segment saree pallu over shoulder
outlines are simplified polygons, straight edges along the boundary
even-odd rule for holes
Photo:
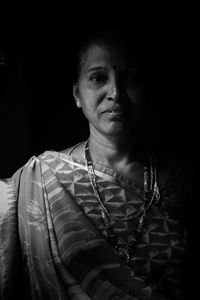
[[[20,246],[18,230],[17,202],[15,196],[15,189],[14,184],[12,179],[0,180],[0,299],[14,299],[14,295],[15,293],[17,296],[18,290],[21,264]],[[14,293],[12,292],[14,288]]]
[[[73,164],[66,164],[62,160],[58,162],[53,152],[48,152],[40,156],[31,158],[27,164],[13,175],[11,179],[1,182],[0,217],[0,259],[1,267],[0,271],[1,299],[6,300],[15,299],[17,294],[22,299],[40,300],[45,299],[63,300],[67,299],[78,300],[97,299],[148,299],[152,289],[145,286],[141,280],[134,278],[132,270],[122,263],[101,233],[84,213],[58,179],[55,170],[59,164],[65,164],[64,168],[73,168]]]
[[[66,292],[72,287],[78,286],[75,281],[66,270],[62,274],[68,284],[67,290],[58,274],[62,272],[62,264],[56,252],[52,235],[52,229],[49,225],[48,207],[46,207],[47,202],[42,172],[42,162],[34,156],[20,171],[16,172],[11,179],[1,183],[1,213],[1,234],[0,238],[1,242],[1,251],[0,255],[1,259],[1,299],[13,299],[17,297],[15,281],[19,278],[19,289],[18,294],[23,299],[72,299]],[[81,291],[82,295],[80,299],[90,299]],[[13,196],[8,197],[10,187]],[[76,288],[76,293],[79,294],[79,288]],[[2,188],[4,188],[5,193],[2,193]],[[24,274],[20,279],[20,274]]]

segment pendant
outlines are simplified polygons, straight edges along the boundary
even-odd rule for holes
[[[129,251],[127,246],[123,247],[121,246],[117,246],[117,249],[116,250],[118,255],[127,263],[130,261],[130,256]]]

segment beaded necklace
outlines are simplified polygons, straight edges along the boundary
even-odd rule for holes
[[[119,222],[119,219],[110,215],[102,200],[97,183],[96,177],[91,156],[89,148],[89,138],[85,144],[85,158],[87,166],[89,178],[95,194],[99,203],[99,209],[101,213],[102,218],[104,222],[108,238],[118,256],[119,256],[128,264],[132,256],[134,246],[136,245],[143,230],[145,217],[148,209],[149,209],[153,202],[158,202],[160,197],[159,190],[157,185],[156,174],[155,161],[148,151],[149,162],[149,166],[144,165],[144,206],[135,217],[139,218],[138,222],[138,226],[136,232],[136,236],[135,240],[130,242],[126,245],[120,245],[119,240],[111,224],[111,219]],[[129,218],[126,218],[126,222],[127,221],[134,218],[133,217]]]

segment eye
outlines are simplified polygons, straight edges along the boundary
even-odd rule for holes
[[[142,74],[135,72],[132,73],[132,72],[125,74],[124,79],[126,83],[126,84],[131,85],[137,87],[141,86],[143,83],[143,78]]]
[[[107,74],[101,73],[96,73],[92,74],[89,78],[89,80],[93,82],[95,84],[99,84],[99,85],[103,84],[107,82],[108,78]]]

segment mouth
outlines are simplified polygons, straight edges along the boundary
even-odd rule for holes
[[[123,111],[117,110],[108,110],[110,111],[106,111],[104,112],[114,116],[115,115],[123,115]]]
[[[110,109],[105,109],[107,110],[103,111],[103,114],[107,115],[110,118],[108,119],[117,120],[124,118],[125,113],[124,109],[120,108],[114,109],[116,108],[108,108]]]
[[[116,107],[118,108],[112,107],[114,108],[109,108],[102,112],[105,112],[103,113],[117,114],[123,114],[124,113],[124,109],[121,107]]]

